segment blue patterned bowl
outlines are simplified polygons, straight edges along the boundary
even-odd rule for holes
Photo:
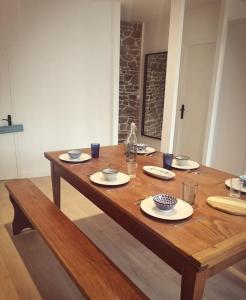
[[[173,208],[176,204],[177,203],[177,199],[175,197],[165,194],[160,194],[153,196],[153,200],[157,208],[161,210],[169,210]]]

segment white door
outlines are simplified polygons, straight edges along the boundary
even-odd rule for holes
[[[15,134],[11,133],[7,134],[0,134],[0,180],[13,178],[17,178],[17,169],[15,147]],[[0,121],[1,119],[0,126],[7,125],[7,122],[2,120],[6,118],[8,114],[12,115],[11,98],[11,93],[10,89],[11,87],[9,79],[10,78],[9,69],[9,62],[7,49],[0,49]]]
[[[190,156],[192,160],[202,162],[206,124],[209,100],[214,59],[215,47],[215,43],[205,43],[201,44],[186,45],[183,49],[181,73],[179,91],[179,96],[177,110],[178,108],[177,114],[174,151],[176,154],[181,154]],[[184,108],[182,119],[181,117],[181,112],[182,104]]]
[[[46,1],[38,0],[34,1],[24,0],[0,0],[0,48],[8,49],[9,53],[10,67],[11,95],[14,113],[13,121],[24,125],[24,133],[0,134],[0,178],[16,177],[16,162],[13,144],[16,139],[18,177],[31,177],[49,175],[50,171],[49,163],[44,157],[43,153],[50,150],[88,147],[92,141],[98,141],[103,145],[115,143],[117,135],[117,118],[119,54],[120,37],[119,33],[120,17],[120,1],[72,1],[58,0]],[[11,111],[11,107],[3,109],[3,102],[10,104],[6,96],[1,96],[0,119],[4,117]],[[3,69],[0,65],[1,75],[4,79],[3,85],[5,92],[10,98],[8,86],[7,67]],[[96,108],[100,108],[100,114]]]

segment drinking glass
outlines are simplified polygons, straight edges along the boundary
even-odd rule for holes
[[[194,181],[184,181],[182,184],[182,199],[192,205],[194,204],[197,192],[198,187],[198,183]]]
[[[91,154],[93,158],[98,158],[99,156],[100,144],[98,143],[92,143],[91,146]]]
[[[136,177],[137,163],[133,161],[134,162],[127,162],[128,174],[130,177],[130,178],[134,178]]]
[[[163,168],[168,169],[168,170],[172,169],[173,154],[168,153],[164,153],[163,156]]]
[[[231,178],[230,181],[230,189],[229,196],[235,198],[240,198],[241,194],[242,183],[241,182],[239,178]]]

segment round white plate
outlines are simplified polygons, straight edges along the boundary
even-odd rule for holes
[[[69,155],[67,154],[69,153],[63,153],[65,154],[61,154],[59,157],[60,160],[72,163],[78,163],[87,161],[91,159],[91,156],[89,154],[83,153],[81,154],[79,158],[73,159],[71,159]]]
[[[193,209],[191,205],[184,201],[180,199],[177,199],[178,201],[174,208],[168,211],[161,210],[156,207],[155,205],[152,197],[148,197],[141,202],[140,206],[143,211],[148,214],[152,216],[160,219],[169,220],[179,220],[187,218],[193,214]]]
[[[150,154],[156,152],[156,149],[151,147],[146,147],[146,149],[142,151],[138,150],[137,149],[137,154]]]
[[[130,178],[128,175],[120,172],[117,175],[117,176],[116,180],[109,181],[105,179],[102,172],[99,172],[95,173],[90,176],[90,180],[95,183],[102,185],[106,185],[113,186],[121,185],[126,183],[129,182]]]
[[[163,168],[155,166],[144,166],[143,169],[145,172],[153,176],[158,178],[167,180],[171,179],[175,177],[175,173]]]
[[[191,160],[188,161],[187,165],[182,166],[177,164],[177,160],[175,159],[173,159],[172,166],[174,168],[182,170],[188,170],[200,168],[198,167],[200,166],[199,163],[196,162]]]
[[[241,182],[240,184],[240,180],[238,177],[238,186],[236,186],[234,187],[238,190],[241,190],[241,192],[246,193],[246,187],[243,187]],[[230,188],[230,179],[228,179],[225,181],[225,185],[229,188]]]

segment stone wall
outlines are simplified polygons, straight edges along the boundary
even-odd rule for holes
[[[138,127],[139,119],[139,100],[137,96],[139,93],[140,60],[141,56],[142,23],[135,23],[121,22],[120,47],[120,71],[119,94],[119,130],[118,139],[119,143],[126,140],[130,129],[130,123],[134,121]]]
[[[163,52],[161,53],[147,54],[145,58],[145,80],[144,103],[144,124],[142,132],[144,135],[156,138],[161,138],[162,125],[163,117],[164,101],[165,87],[166,69],[167,59],[167,52]]]

